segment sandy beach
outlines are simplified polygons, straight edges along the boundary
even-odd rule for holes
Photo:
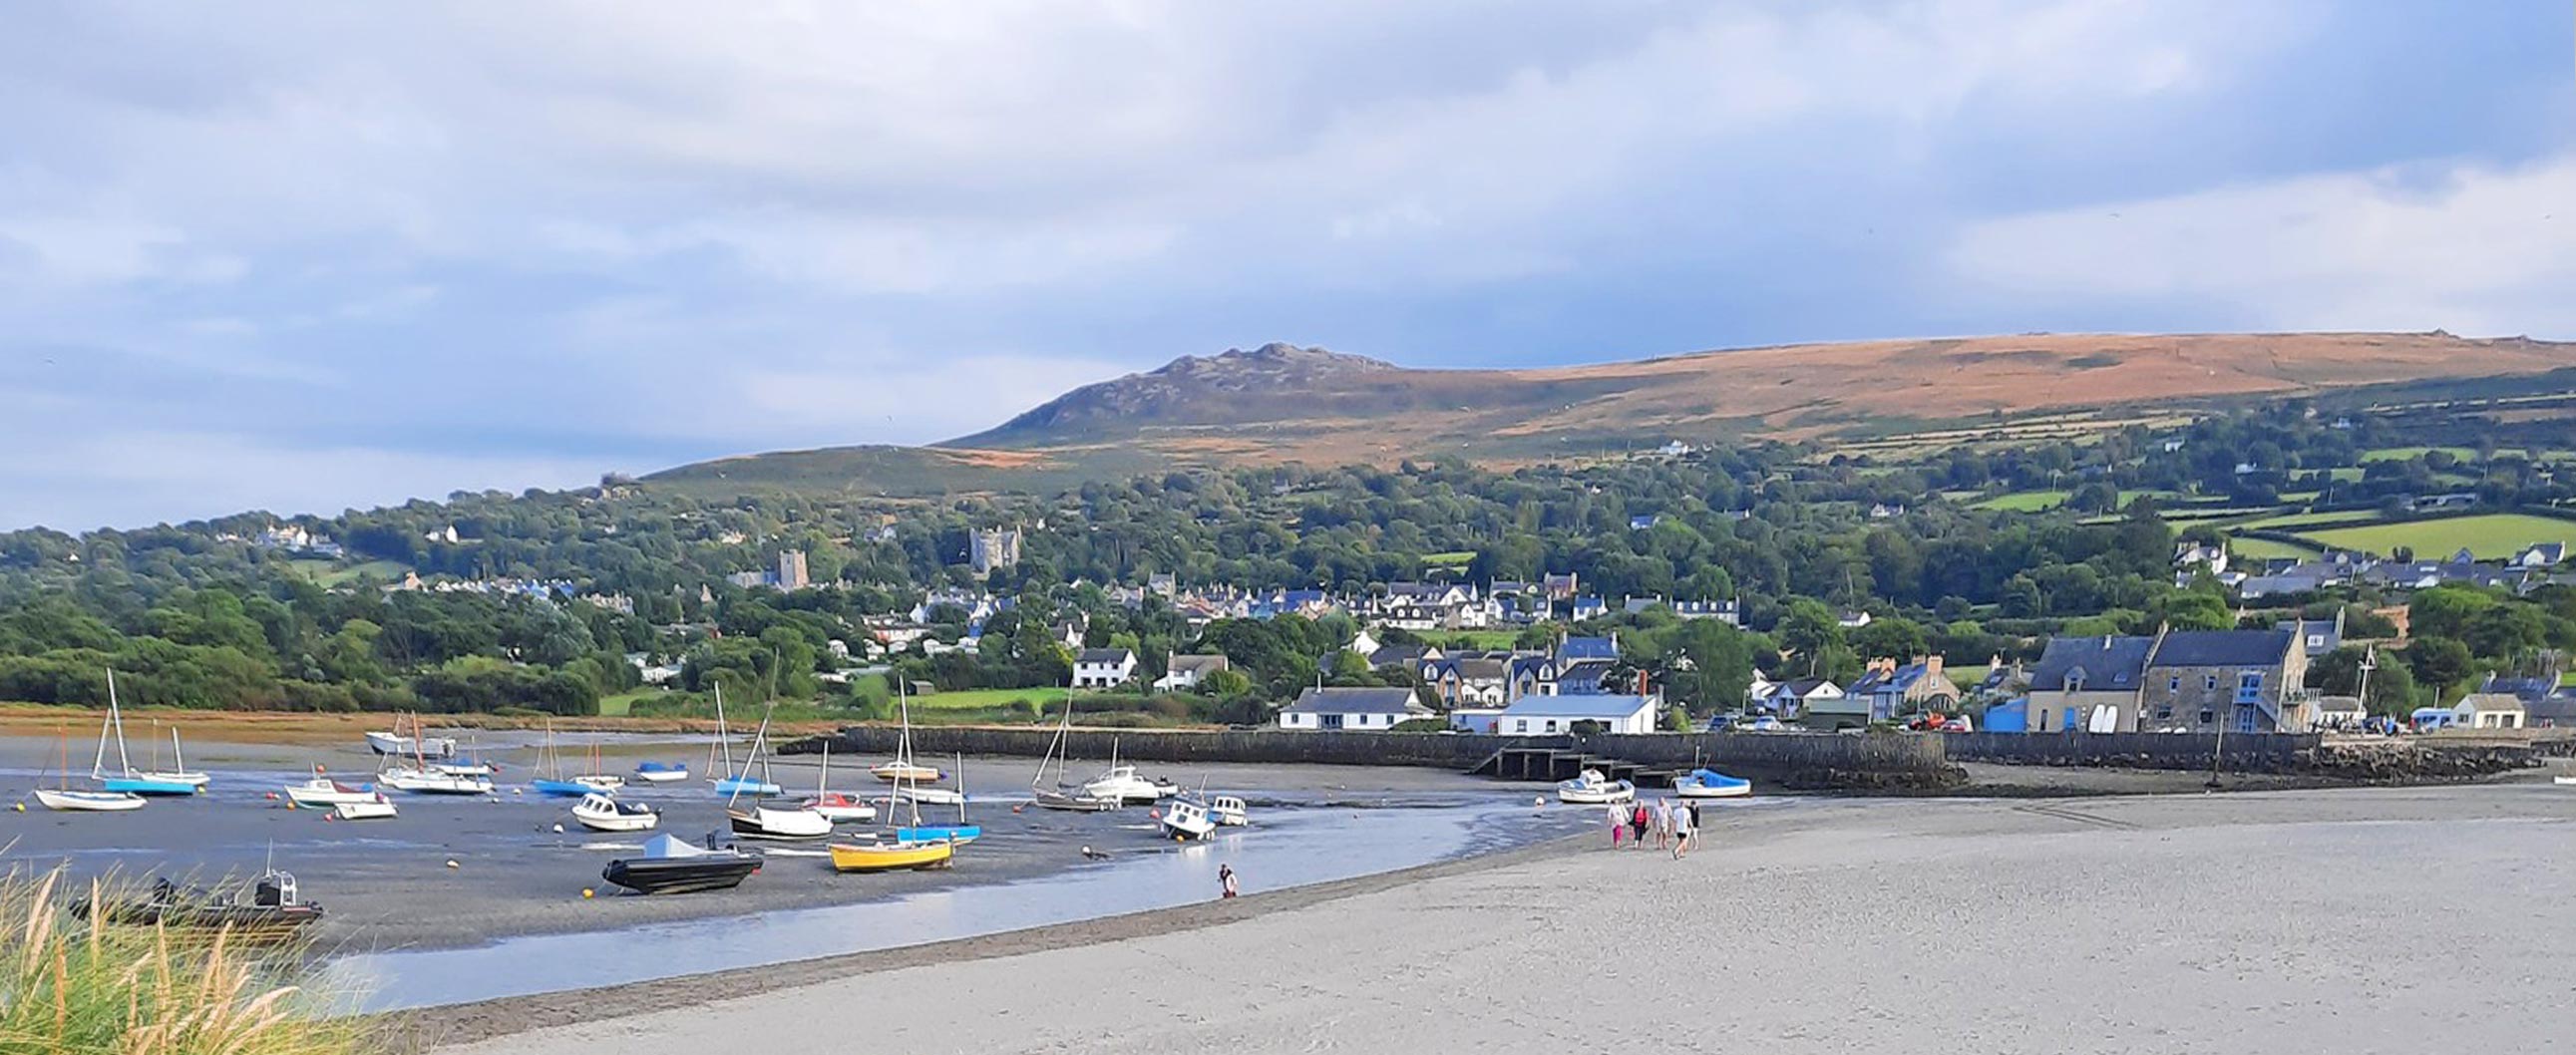
[[[2559,909],[2576,882],[2576,791],[2539,782],[2486,785],[2044,800],[1812,800],[1795,809],[1725,813],[1705,850],[1682,862],[1580,840],[1336,885],[1264,894],[1222,903],[784,968],[771,980],[694,987],[689,980],[429,1012],[406,1023],[416,1038],[451,1052],[625,1055],[639,1046],[821,1053],[862,1047],[925,1051],[1203,1052],[1677,1049],[1782,1052],[2544,1052],[2576,1044],[2576,996],[2565,971],[2576,919]]]

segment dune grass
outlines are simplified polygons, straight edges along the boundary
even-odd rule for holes
[[[65,910],[68,879],[58,871],[0,875],[0,1054],[65,1053],[135,1055],[357,1055],[391,1050],[358,1019],[321,1017],[320,1000],[297,984],[303,973],[296,949],[244,944],[228,931],[209,934],[77,920]],[[76,885],[93,900],[124,894],[116,883]]]

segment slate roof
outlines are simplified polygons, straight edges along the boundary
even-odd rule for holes
[[[1210,672],[1230,669],[1229,657],[1219,654],[1180,654],[1171,658],[1168,667],[1169,671],[1175,673],[1194,671],[1204,674]]]
[[[1132,659],[1132,651],[1124,648],[1098,648],[1082,650],[1077,659],[1077,663],[1085,665],[1103,665],[1114,666],[1123,664]]]
[[[1431,714],[1414,698],[1413,689],[1398,688],[1310,688],[1303,691],[1296,701],[1283,709],[1282,713],[1392,714]]]
[[[2052,638],[2031,673],[2029,688],[2034,691],[2063,691],[2070,671],[2082,670],[2083,684],[2091,691],[2134,690],[2142,683],[2146,657],[2155,639],[2143,636],[2109,636],[2074,638]]]
[[[2219,631],[2179,631],[2168,633],[2154,652],[2150,666],[2156,668],[2191,667],[2267,667],[2280,665],[2298,641],[2291,632],[2284,630],[2223,630]]]
[[[2276,629],[2294,632],[2311,659],[2332,652],[2341,646],[2341,632],[2334,619],[2320,620],[2302,620],[2282,621]],[[2305,643],[2310,636],[2322,637],[2322,643],[2315,647],[2306,647]]]
[[[2526,725],[2535,726],[2545,725],[2556,728],[2576,727],[2576,696],[2554,695],[2543,699],[2526,702],[2524,706]]]
[[[1588,659],[1617,659],[1618,653],[1614,640],[1608,637],[1567,637],[1557,649],[1556,655],[1561,660]]]

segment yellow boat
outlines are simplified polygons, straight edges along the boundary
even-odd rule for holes
[[[839,872],[871,872],[895,870],[940,868],[950,865],[956,845],[946,839],[934,842],[897,842],[878,844],[832,844],[828,847],[834,868]]]

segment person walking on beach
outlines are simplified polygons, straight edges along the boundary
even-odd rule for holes
[[[1236,874],[1229,864],[1221,864],[1219,874],[1221,886],[1221,899],[1231,899],[1238,896],[1238,883]]]
[[[1630,815],[1630,837],[1635,848],[1644,848],[1647,830],[1651,822],[1651,811],[1643,802],[1634,803]]]
[[[1624,833],[1628,822],[1627,811],[1616,803],[1606,806],[1606,813],[1612,838],[1611,845],[1614,850],[1621,847]]]
[[[1653,823],[1657,849],[1666,849],[1674,830],[1674,808],[1670,799],[1658,799]]]
[[[1679,808],[1670,810],[1673,833],[1672,858],[1677,861],[1685,856],[1697,831],[1696,822],[1692,815],[1694,809],[1689,803]]]

